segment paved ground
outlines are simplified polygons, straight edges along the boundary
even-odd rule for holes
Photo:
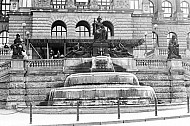
[[[59,125],[72,126],[83,125],[87,126],[94,125],[104,125],[108,126],[108,124],[111,126],[125,126],[123,125],[132,126],[138,126],[140,125],[145,126],[149,124],[150,125],[157,126],[158,124],[163,126],[167,124],[167,126],[170,124],[174,124],[171,126],[176,126],[174,125],[178,123],[169,123],[172,122],[178,122],[180,121],[175,121],[180,118],[182,122],[186,122],[183,120],[189,120],[190,118],[190,114],[188,113],[186,108],[182,108],[182,109],[160,111],[158,111],[158,116],[155,116],[155,112],[153,111],[149,112],[133,113],[121,113],[120,118],[119,120],[118,118],[118,114],[80,114],[79,117],[79,121],[77,121],[77,115],[75,114],[33,114],[32,117],[32,124],[30,124],[30,114],[28,113],[24,113],[18,112],[14,110],[10,110],[0,109],[0,126],[30,126],[41,125],[39,126],[46,125],[52,126],[54,125],[58,126]],[[158,123],[163,123],[161,124]],[[182,125],[185,126],[187,125]]]

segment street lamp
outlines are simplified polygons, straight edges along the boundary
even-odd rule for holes
[[[153,26],[155,30],[157,29],[158,25],[157,24],[153,24],[155,25]]]
[[[25,41],[25,33],[26,23],[22,23],[23,31],[23,41]]]
[[[147,53],[147,47],[146,38],[148,33],[147,30],[144,34],[145,38],[145,56]]]
[[[30,32],[28,31],[26,31],[27,40],[26,43],[26,53],[28,57],[29,55],[29,38]]]

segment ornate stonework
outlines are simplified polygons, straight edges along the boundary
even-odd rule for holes
[[[130,8],[129,4],[129,0],[115,0],[114,3],[114,9],[117,10],[126,10]]]
[[[98,10],[99,9],[98,6],[98,1],[96,0],[91,0],[90,3],[90,8],[93,10]]]
[[[67,9],[69,10],[73,10],[77,7],[74,5],[74,0],[68,0],[67,3]]]
[[[34,5],[36,7],[40,7],[38,8],[44,7],[42,8],[46,7],[50,7],[50,4],[51,0],[35,0]]]

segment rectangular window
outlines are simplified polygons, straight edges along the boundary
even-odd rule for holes
[[[98,5],[101,10],[110,10],[112,8],[110,6],[112,2],[112,0],[98,0]]]
[[[10,10],[10,4],[11,6],[10,0],[3,0],[2,3],[2,10],[1,10],[3,15],[7,15],[7,12],[11,11]]]
[[[21,0],[19,3],[19,7],[32,7],[32,0]]]
[[[55,9],[65,9],[66,8],[67,0],[52,0],[51,3],[52,7]]]
[[[130,0],[130,9],[139,9],[139,0]]]

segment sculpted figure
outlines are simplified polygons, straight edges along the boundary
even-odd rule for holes
[[[12,48],[13,52],[12,58],[14,59],[18,59],[19,57],[19,59],[24,57],[22,53],[23,52],[25,52],[24,48],[23,50],[22,42],[20,38],[20,35],[18,34],[17,33],[16,38],[14,41],[14,44],[11,45],[11,50]]]
[[[105,40],[107,39],[107,31],[106,31],[104,26],[101,21],[103,19],[99,16],[97,19],[97,21],[94,20],[93,27],[94,40],[100,40],[98,41]]]
[[[173,59],[171,58],[177,59],[181,59],[181,56],[179,54],[179,44],[177,44],[176,36],[174,35],[172,35],[172,37],[170,41],[169,40],[168,53],[168,59]]]

